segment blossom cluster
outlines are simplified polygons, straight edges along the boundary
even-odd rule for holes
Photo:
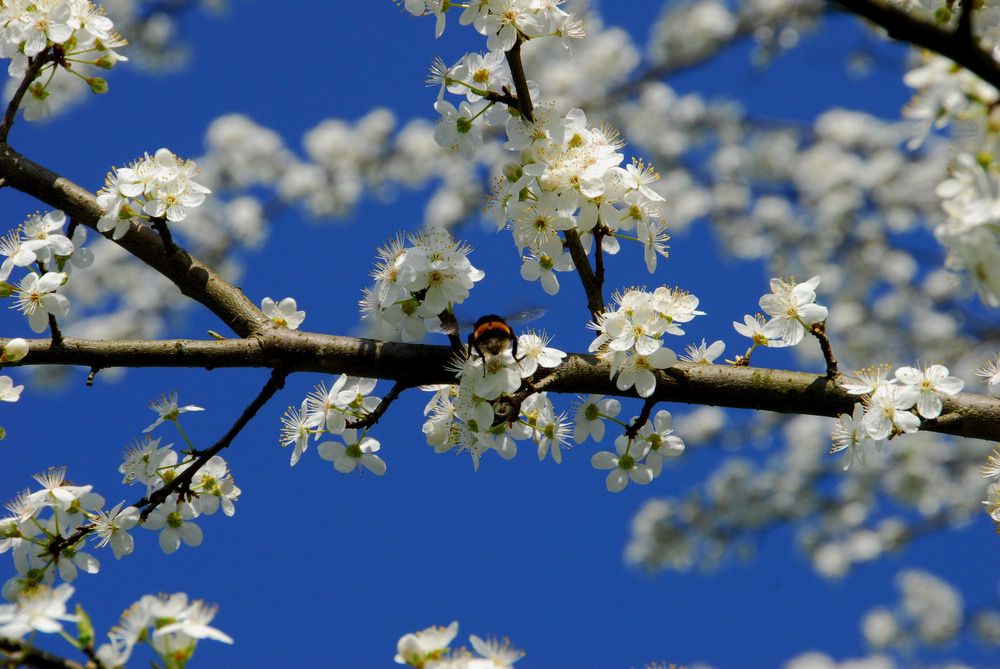
[[[378,251],[379,259],[372,273],[375,282],[373,287],[365,290],[361,303],[362,315],[369,322],[374,336],[382,338],[402,337],[409,340],[419,340],[427,333],[426,319],[433,319],[436,324],[438,315],[465,300],[474,284],[485,276],[484,272],[474,267],[468,259],[471,247],[457,241],[447,230],[432,228],[406,238],[412,246],[406,246],[403,237],[397,237]]]
[[[816,295],[815,290],[820,282],[820,277],[816,276],[802,283],[776,278],[770,279],[770,287],[772,292],[761,297],[759,305],[770,318],[746,315],[743,323],[733,322],[734,328],[738,333],[751,339],[751,346],[741,360],[746,360],[757,346],[776,348],[798,345],[815,324],[825,321],[829,312],[827,307],[815,303]]]
[[[677,362],[677,355],[662,343],[663,334],[682,335],[685,331],[679,326],[706,312],[697,310],[698,297],[680,290],[660,287],[651,292],[635,288],[613,296],[616,306],[600,313],[592,327],[598,331],[597,337],[591,342],[589,350],[611,366],[611,377],[617,376],[616,386],[621,390],[632,388],[642,397],[648,397],[654,392],[656,384],[655,371],[671,367]]]
[[[122,667],[131,656],[135,646],[142,641],[149,642],[162,659],[170,656],[164,666],[183,666],[193,653],[198,640],[207,638],[227,643],[234,642],[228,635],[208,625],[216,614],[216,607],[207,605],[200,600],[189,602],[185,593],[176,593],[172,595],[146,595],[124,612],[120,624],[109,632],[109,642],[101,645],[96,653],[104,667]],[[53,588],[43,585],[18,593],[12,604],[0,605],[0,638],[19,639],[30,633],[63,633],[63,622],[75,622],[83,635],[88,633],[90,622],[84,611],[78,607],[78,613],[68,613],[66,604],[75,590],[68,582]]]
[[[221,508],[226,515],[233,515],[235,501],[240,493],[229,474],[225,461],[214,455],[194,475],[183,496],[176,492],[169,495],[166,501],[152,509],[143,522],[138,507],[119,504],[105,511],[105,500],[88,485],[74,485],[67,480],[65,468],[53,468],[34,477],[40,488],[36,490],[25,490],[5,506],[9,515],[0,519],[0,553],[11,551],[17,574],[4,584],[0,594],[8,599],[42,585],[52,586],[57,574],[65,582],[72,582],[80,572],[97,573],[100,561],[82,549],[88,536],[93,536],[98,549],[109,545],[117,559],[134,552],[134,541],[129,531],[138,525],[159,532],[159,544],[166,553],[174,552],[182,541],[194,547],[202,542],[202,530],[192,521],[201,514],[211,514]],[[193,456],[181,461],[171,446],[159,447],[160,440],[145,436],[132,445],[119,469],[125,484],[144,484],[146,499],[195,463]],[[178,407],[175,393],[150,403],[159,418],[145,430],[150,431],[166,420],[177,423],[178,414],[201,409],[194,406]]]
[[[120,622],[108,633],[109,641],[97,648],[97,656],[105,667],[122,667],[129,659],[137,643],[148,642],[161,659],[170,658],[163,665],[182,667],[192,657],[198,640],[207,639],[233,644],[233,638],[209,625],[217,611],[217,606],[207,604],[201,600],[189,601],[185,593],[146,595],[122,613]]]
[[[848,466],[855,461],[864,467],[865,457],[863,445],[869,438],[879,447],[887,440],[899,434],[917,432],[922,419],[934,419],[940,415],[943,407],[942,398],[956,395],[965,384],[962,380],[949,375],[949,370],[942,365],[934,364],[923,368],[913,367],[901,367],[895,370],[894,378],[888,378],[888,365],[857,372],[858,378],[839,382],[849,394],[862,396],[863,402],[856,405],[852,415],[842,414],[834,431],[832,452],[849,449]]]
[[[470,353],[457,363],[454,370],[460,379],[458,384],[423,387],[435,393],[423,412],[429,416],[422,427],[429,444],[439,453],[451,451],[469,453],[477,471],[481,455],[495,449],[505,460],[516,456],[516,441],[530,439],[535,443],[540,461],[550,453],[557,463],[561,462],[561,449],[567,446],[570,433],[567,414],[558,414],[545,392],[530,394],[520,405],[517,417],[511,417],[508,422],[496,425],[497,398],[514,393],[521,388],[523,380],[535,374],[539,368],[552,368],[558,366],[566,355],[563,351],[548,346],[550,339],[543,334],[529,332],[517,336],[519,357],[515,358],[511,346],[497,355],[474,356]]]
[[[367,435],[367,428],[361,431],[349,426],[349,421],[362,421],[380,405],[381,399],[371,394],[378,380],[340,375],[328,389],[325,383],[320,383],[304,400],[299,408],[289,407],[282,420],[281,443],[283,447],[294,445],[290,461],[292,467],[298,462],[303,452],[308,448],[310,437],[318,440],[323,436],[339,437],[340,441],[325,441],[317,445],[317,451],[322,459],[332,462],[336,470],[345,474],[364,468],[377,475],[385,474],[386,467],[384,461],[376,454],[380,447],[380,442]]]
[[[427,83],[440,86],[435,108],[441,116],[434,134],[439,145],[458,149],[463,157],[472,161],[483,142],[484,126],[504,126],[507,140],[503,147],[518,157],[504,166],[501,180],[491,195],[491,208],[499,229],[509,228],[522,260],[522,277],[530,281],[540,280],[545,291],[553,296],[560,288],[555,272],[571,271],[575,268],[562,239],[570,230],[580,234],[587,252],[599,238],[602,253],[618,253],[620,237],[642,242],[647,270],[654,272],[658,256],[666,256],[668,235],[658,207],[665,199],[650,187],[659,174],[639,160],[622,167],[624,143],[615,129],[590,125],[583,110],[574,108],[561,117],[554,113],[552,104],[535,106],[530,116],[516,109],[509,92],[514,87],[504,54],[520,41],[551,35],[568,39],[584,35],[583,24],[559,8],[559,2],[527,0],[505,0],[501,2],[469,3],[459,22],[472,24],[487,37],[487,55],[469,54],[449,68],[441,59],[436,60]],[[419,15],[430,9],[438,18],[438,27],[443,29],[443,15],[448,3],[406,3],[411,12]],[[446,91],[466,98],[457,107],[443,98]],[[538,86],[529,80],[527,93],[536,98]]]
[[[177,222],[182,221],[188,216],[189,210],[202,204],[210,190],[194,180],[199,170],[192,160],[183,161],[166,148],[160,148],[152,157],[147,153],[139,160],[108,174],[104,187],[98,192],[97,201],[103,212],[97,223],[98,230],[102,232],[112,231],[113,239],[121,239],[135,220]]]
[[[624,144],[615,129],[590,125],[583,111],[575,108],[562,117],[556,117],[549,107],[538,107],[532,120],[510,117],[505,121],[508,139],[504,148],[518,152],[519,160],[503,167],[504,178],[492,194],[492,211],[499,228],[508,227],[522,259],[522,278],[540,281],[548,294],[555,294],[560,286],[554,272],[574,270],[575,266],[561,240],[570,231],[579,234],[585,251],[589,252],[598,239],[601,253],[616,254],[620,249],[619,239],[632,239],[643,245],[646,268],[651,274],[655,271],[658,257],[667,255],[667,232],[659,208],[664,199],[649,186],[660,177],[651,167],[637,160],[622,168]]]
[[[86,238],[86,227],[76,226],[71,239],[62,233],[67,218],[62,211],[56,210],[43,215],[39,213],[32,214],[17,228],[0,239],[0,254],[4,259],[0,267],[0,288],[5,296],[15,296],[17,301],[13,308],[19,308],[26,317],[31,330],[39,334],[49,325],[49,316],[62,317],[68,314],[70,307],[68,297],[56,291],[68,281],[72,268],[87,268],[93,263],[93,253],[82,245]],[[15,268],[32,268],[16,285],[7,282]]]
[[[865,613],[861,621],[861,629],[867,643],[882,654],[892,650],[902,654],[912,653],[912,649],[921,643],[937,646],[955,642],[962,629],[975,626],[975,619],[966,619],[968,613],[960,591],[952,585],[928,572],[917,569],[906,569],[896,574],[896,588],[899,592],[899,601],[893,606],[880,605]]]
[[[492,638],[485,640],[475,635],[470,635],[470,642],[476,654],[474,655],[465,649],[451,650],[450,645],[457,635],[459,622],[454,621],[447,627],[432,627],[413,633],[409,633],[400,638],[397,644],[397,653],[394,659],[396,663],[426,669],[512,669],[512,664],[524,656],[524,652],[511,647],[508,640],[500,641]]]
[[[79,71],[81,65],[86,64],[109,70],[118,62],[128,60],[114,50],[127,44],[120,36],[113,32],[114,25],[101,9],[88,0],[11,0],[0,4],[0,58],[11,58],[7,73],[15,79],[24,77],[37,58],[47,58],[45,65],[34,72],[34,80],[23,103],[25,119],[33,120],[46,116],[50,110],[51,84],[56,73],[66,76],[65,71],[72,71],[82,78],[94,93],[107,92],[107,83],[101,77],[87,77]]]
[[[618,492],[624,489],[630,481],[639,484],[647,484],[662,473],[663,461],[665,457],[675,457],[683,453],[685,446],[683,440],[673,434],[672,417],[669,411],[660,409],[655,416],[652,425],[648,420],[639,429],[634,439],[624,434],[617,437],[615,441],[615,452],[607,451],[599,451],[592,456],[592,464],[596,469],[609,470],[606,480],[606,487],[611,492]]]
[[[951,175],[939,183],[936,189],[946,219],[934,228],[935,237],[948,251],[946,267],[966,274],[984,303],[991,306],[1000,306],[1000,203],[1000,133],[997,128],[999,91],[972,73],[942,56],[926,54],[922,62],[904,76],[904,82],[918,91],[904,113],[915,122],[914,135],[909,146],[914,148],[924,142],[932,127],[941,128],[951,123],[960,123],[963,128],[958,149],[951,165]]]
[[[585,32],[582,22],[573,15],[558,8],[565,0],[478,0],[462,5],[464,9],[459,19],[461,25],[472,24],[479,33],[487,37],[487,48],[493,51],[506,51],[513,47],[518,38],[525,40],[550,35],[571,39],[583,37]],[[435,35],[440,38],[445,26],[445,14],[453,5],[447,0],[403,0],[404,8],[414,16],[430,14],[436,17]]]

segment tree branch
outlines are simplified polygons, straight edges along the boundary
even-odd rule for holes
[[[412,386],[402,382],[397,381],[387,394],[382,398],[377,407],[373,410],[371,414],[357,420],[347,421],[346,427],[352,429],[366,429],[376,424],[380,418],[384,415],[393,402],[399,397],[402,392]]]
[[[148,499],[141,500],[133,506],[149,505],[141,512],[140,518],[145,521],[152,510],[166,500],[168,496],[176,492],[183,493],[188,491],[194,476],[210,459],[229,446],[238,434],[256,414],[284,385],[288,373],[280,369],[274,369],[267,383],[226,434],[211,447],[200,453],[193,464],[187,467],[174,479],[150,495]]]
[[[204,305],[240,336],[247,336],[272,324],[241,291],[229,284],[208,267],[180,248],[169,254],[159,235],[147,226],[134,223],[128,233],[115,242],[174,283],[183,294]],[[0,143],[0,176],[9,186],[26,193],[67,214],[70,219],[96,230],[97,221],[103,213],[93,194],[68,180],[20,155],[5,143]]]
[[[22,80],[19,84],[7,106],[2,123],[0,123],[0,142],[6,142],[10,130],[13,124],[16,113],[24,97],[30,86],[37,77],[42,67],[56,59],[50,50],[46,50],[29,58],[29,64]]]
[[[26,666],[44,669],[85,669],[84,665],[32,647],[22,641],[0,637],[0,663],[4,666]]]
[[[451,347],[361,339],[288,330],[278,328],[245,340],[199,341],[183,340],[151,341],[106,341],[65,338],[61,346],[53,347],[48,340],[29,340],[29,354],[15,365],[69,364],[90,367],[187,367],[222,368],[270,367],[287,371],[341,374],[396,381],[408,385],[451,383],[456,379],[446,366],[453,354]],[[859,399],[836,385],[838,380],[849,378],[841,374],[834,378],[803,372],[722,365],[678,363],[675,367],[656,372],[657,386],[650,400],[833,417],[852,412]],[[961,436],[1000,441],[1000,399],[967,393],[943,399],[944,410],[938,419],[923,421],[920,429]],[[559,367],[539,372],[533,382],[535,389],[554,392],[636,397],[634,391],[619,391],[610,374],[610,367],[590,354],[570,354]],[[0,339],[0,348],[10,340]]]
[[[520,53],[522,43],[522,39],[519,34],[513,47],[505,53],[517,97],[517,110],[527,122],[533,122],[533,104],[530,95]]]
[[[992,56],[991,52],[979,46],[971,34],[971,2],[964,2],[958,27],[952,31],[914,18],[904,11],[875,0],[833,0],[841,7],[882,27],[891,38],[928,49],[950,59],[1000,90],[1000,64]]]
[[[591,266],[586,252],[583,246],[578,232],[574,228],[563,231],[565,244],[569,251],[582,283],[587,299],[587,306],[592,319],[596,322],[598,315],[604,311],[604,303],[601,286]]]

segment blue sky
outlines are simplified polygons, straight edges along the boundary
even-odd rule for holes
[[[957,582],[973,606],[995,579],[984,556],[996,556],[996,539],[986,517],[963,530],[917,540],[906,555],[862,567],[842,581],[830,583],[815,575],[788,528],[770,532],[754,560],[712,573],[641,573],[623,564],[630,519],[647,499],[689,491],[727,454],[716,444],[692,452],[649,486],[608,494],[602,473],[591,468],[592,442],[568,451],[561,465],[539,461],[523,443],[514,461],[486,457],[477,473],[466,456],[435,455],[420,433],[425,395],[410,390],[373,432],[389,467],[385,476],[343,477],[310,449],[294,469],[278,443],[281,414],[324,378],[299,374],[256,418],[224,455],[242,492],[235,517],[203,517],[204,544],[166,556],[150,532],[136,531],[136,554],[120,561],[101,551],[102,573],[77,579],[77,596],[102,634],[128,605],[146,593],[181,591],[221,605],[216,624],[237,641],[233,647],[204,641],[192,666],[389,666],[402,633],[459,620],[459,644],[470,634],[507,636],[528,654],[517,667],[639,667],[648,662],[709,663],[719,667],[773,666],[808,649],[824,650],[838,659],[864,654],[857,618],[872,606],[896,600],[891,578],[900,568],[914,563]],[[413,116],[433,118],[434,93],[421,83],[434,54],[453,62],[469,49],[482,50],[481,37],[451,20],[444,38],[434,41],[432,21],[411,18],[388,1],[366,3],[308,3],[293,17],[255,2],[236,2],[223,18],[198,14],[184,21],[193,63],[181,71],[152,77],[124,67],[110,74],[111,93],[43,126],[16,125],[10,140],[18,151],[94,191],[108,170],[164,145],[185,158],[201,154],[204,127],[221,113],[240,112],[277,131],[297,151],[302,133],[330,115],[354,120],[376,105],[392,107],[401,122]],[[19,404],[4,406],[0,496],[12,496],[48,465],[65,465],[76,483],[90,483],[112,504],[142,496],[120,484],[119,454],[154,416],[144,405],[162,393],[177,389],[181,400],[207,409],[183,416],[187,434],[204,446],[219,438],[268,378],[262,370],[131,370],[117,383],[100,377],[93,388],[85,388],[83,371],[64,389],[48,392],[29,384]],[[308,314],[303,329],[340,334],[353,332],[358,298],[374,256],[374,245],[420,224],[425,193],[404,193],[389,203],[367,197],[350,220],[319,226],[291,212],[277,220],[265,250],[248,256],[249,271],[239,284],[252,299],[293,295]],[[909,95],[891,67],[861,81],[843,75],[842,45],[861,39],[854,22],[840,17],[763,73],[752,69],[742,48],[670,83],[680,90],[738,98],[753,115],[808,120],[833,104],[865,109],[894,120]],[[708,227],[697,224],[671,241],[672,254],[655,280],[695,292],[709,315],[692,323],[684,343],[723,338],[730,356],[742,347],[729,323],[754,310],[769,278],[761,265],[719,258]],[[536,325],[556,335],[555,345],[574,352],[586,350],[582,293],[568,274],[555,300],[517,278],[512,245],[473,226],[458,233],[478,247],[471,260],[488,274],[466,305],[470,317],[535,302],[550,309]],[[606,22],[622,24],[644,43],[656,2],[618,13],[606,2]],[[170,336],[200,338],[219,322],[195,306]],[[13,226],[37,206],[0,192],[8,225]],[[29,334],[20,316],[12,311],[0,316],[5,336]],[[778,367],[797,365],[789,356],[772,355],[759,364]],[[974,650],[959,646],[943,654],[976,658]],[[892,64],[900,64],[902,50],[883,47]],[[165,442],[180,440],[168,429],[160,429]],[[623,416],[635,415],[638,403],[625,405]],[[690,407],[666,406],[678,415]]]

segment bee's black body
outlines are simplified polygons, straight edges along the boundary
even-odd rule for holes
[[[479,354],[485,364],[487,355],[494,356],[500,355],[510,347],[516,360],[517,348],[517,340],[511,328],[503,318],[495,314],[490,314],[481,317],[476,321],[473,331],[468,338],[469,349]]]

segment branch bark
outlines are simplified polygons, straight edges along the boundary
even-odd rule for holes
[[[891,38],[931,50],[950,59],[1000,90],[1000,64],[993,57],[990,51],[981,47],[973,37],[971,25],[971,3],[964,1],[959,26],[951,30],[914,18],[904,11],[877,0],[834,0],[835,4],[884,28]]]
[[[108,341],[67,338],[57,348],[48,340],[29,340],[29,354],[16,365],[68,364],[90,367],[182,367],[227,368],[267,367],[292,372],[341,374],[389,380],[408,386],[455,382],[446,366],[453,353],[451,347],[370,340],[273,328],[248,339],[212,341],[173,340],[157,341]],[[845,392],[836,382],[849,377],[840,374],[834,378],[805,372],[721,365],[678,363],[675,367],[657,372],[657,385],[651,400],[832,417],[851,413],[859,398]],[[941,417],[923,421],[920,429],[960,436],[1000,441],[1000,399],[963,392],[945,400]],[[561,366],[538,373],[534,380],[535,387],[552,392],[637,397],[633,390],[621,391],[610,377],[610,367],[590,354],[569,354]],[[0,339],[0,348],[9,340]]]
[[[174,283],[183,294],[204,305],[240,336],[247,336],[268,325],[270,321],[238,289],[229,284],[208,267],[182,249],[175,247],[174,253],[169,253],[160,236],[148,226],[134,224],[124,236],[115,242]],[[103,212],[97,203],[95,195],[46,168],[38,165],[17,153],[7,143],[0,143],[0,177],[9,186],[33,196],[54,208],[62,210],[70,219],[96,230],[96,225]]]

